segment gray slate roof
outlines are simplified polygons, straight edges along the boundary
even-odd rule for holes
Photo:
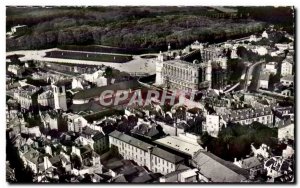
[[[94,135],[92,139],[95,141],[102,139],[102,138],[106,136],[101,132],[98,132],[98,133]]]
[[[127,81],[121,82],[111,85],[101,87],[97,87],[81,91],[75,94],[76,95],[72,98],[75,99],[88,99],[96,97],[100,97],[100,96],[103,91],[110,90],[116,91],[117,90],[122,90],[135,89],[139,87],[140,86],[138,82],[135,80],[130,80],[132,81]]]
[[[32,148],[30,148],[28,152],[26,152],[23,156],[28,160],[35,164],[38,164],[38,160],[41,154],[36,150]]]
[[[112,137],[113,137],[129,144],[145,151],[147,151],[149,147],[153,147],[152,154],[164,159],[172,163],[176,164],[184,160],[183,158],[174,154],[168,152],[156,146],[152,145],[140,140],[125,134],[115,130],[108,135]]]
[[[258,159],[257,157],[253,156],[254,157],[250,157],[246,159],[243,159],[242,162],[242,166],[240,166],[244,169],[248,169],[258,166],[262,164]]]
[[[232,163],[228,161],[226,161],[216,156],[211,153],[203,151],[201,151],[193,158],[193,162],[195,166],[199,169],[199,172],[207,178],[208,178],[213,182],[240,182],[246,180],[249,176],[249,174],[247,170],[238,167]]]

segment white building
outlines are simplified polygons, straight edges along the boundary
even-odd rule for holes
[[[267,54],[268,52],[267,48],[262,46],[258,46],[260,47],[257,47],[253,49],[252,50],[252,51],[257,53],[262,56]]]
[[[259,83],[259,87],[264,89],[268,89],[269,79],[270,74],[268,73],[266,73],[262,72],[260,76]]]
[[[82,78],[78,78],[74,77],[72,80],[72,89],[82,89],[80,90],[89,89],[90,87],[90,85]]]
[[[41,120],[45,128],[48,128],[50,130],[58,130],[58,125],[60,122],[60,116],[61,118],[60,114],[57,113],[59,112],[54,111],[50,111],[44,112],[46,111],[41,112],[40,110],[39,114],[40,113]]]
[[[268,38],[268,35],[266,31],[265,30],[262,34],[263,39],[264,38]]]
[[[56,83],[52,85],[54,92],[53,91],[54,95],[54,99],[55,109],[60,109],[64,111],[67,111],[67,107],[66,96],[65,86],[58,83]]]
[[[83,128],[87,126],[88,124],[87,120],[82,116],[76,114],[68,113],[69,114],[64,114],[65,119],[67,119],[68,131],[79,132],[81,132]]]
[[[196,63],[196,60],[192,63],[178,59],[165,61],[165,57],[161,52],[158,56],[156,63],[156,78],[155,85],[162,85],[168,88],[185,90],[186,91],[196,91],[200,88],[206,88],[211,86],[212,69],[211,60],[204,63]],[[216,52],[212,50],[213,51],[206,52],[201,55],[201,57],[212,58]],[[205,57],[204,54],[208,54]]]
[[[290,146],[288,144],[286,149],[282,151],[282,157],[285,158],[289,158],[293,156],[295,152],[295,150]]]
[[[30,85],[26,85],[28,86],[21,87],[14,91],[14,99],[16,99],[21,106],[22,108],[29,109],[29,108],[37,105],[37,94],[38,88],[35,87]]]
[[[280,92],[282,95],[288,96],[286,97],[293,96],[293,89],[292,88],[288,88],[283,90]]]
[[[17,32],[24,31],[26,31],[28,27],[27,25],[19,25],[11,27],[11,33],[13,34]]]
[[[191,45],[191,49],[194,50],[198,50],[196,49],[202,50],[203,48],[203,44],[201,43],[197,40],[192,44]]]
[[[83,74],[84,79],[90,82],[95,83],[97,79],[103,76],[104,72],[103,70],[97,70],[96,72],[88,74],[89,73]]]
[[[38,104],[42,106],[54,108],[55,106],[54,102],[54,98],[53,91],[51,90],[47,90],[42,93],[38,95]]]
[[[106,78],[103,76],[99,78],[96,80],[96,84],[98,88],[99,87],[106,86],[108,81],[107,82],[107,78]]]
[[[12,73],[17,76],[22,76],[22,72],[23,74],[25,72],[25,68],[23,66],[15,65],[9,65],[8,67],[8,71]]]
[[[179,134],[179,136],[167,136],[163,138],[158,139],[154,141],[156,143],[172,149],[186,154],[192,157],[194,156],[194,154],[200,150],[204,150],[203,149],[197,141],[201,139],[197,136],[189,133],[182,133],[184,134]]]
[[[262,38],[259,38],[255,35],[251,35],[249,39],[249,42],[253,42],[251,41],[256,42],[258,41]]]
[[[286,44],[278,43],[274,45],[279,49],[279,50],[283,52],[284,50],[289,49],[289,44]]]
[[[286,76],[285,76],[281,78],[280,79],[280,83],[281,81],[282,85],[286,86],[290,86],[290,85],[294,84],[294,76],[292,75],[288,75]]]
[[[218,137],[218,134],[221,129],[222,124],[221,126],[220,121],[220,116],[218,115],[207,115],[206,118],[206,122],[203,122],[203,132],[207,132],[210,135],[214,137]]]
[[[93,139],[89,139],[82,136],[78,136],[80,137],[77,137],[74,141],[75,144],[79,146],[87,146],[87,145],[91,147],[93,150],[94,148],[94,141]]]
[[[169,173],[162,177],[160,177],[159,182],[165,183],[170,182],[170,183],[181,182],[188,182],[186,183],[192,182],[190,183],[194,182],[194,183],[198,182],[197,179],[198,173],[198,169],[194,168],[195,169],[186,168],[188,169],[183,169],[173,172]]]
[[[177,167],[184,162],[184,158],[180,157],[175,154],[168,152],[155,146],[149,144],[130,136],[125,134],[118,131],[114,131],[109,134],[109,144],[111,149],[115,148],[123,157],[126,160],[132,160],[136,162],[140,166],[146,166],[150,170],[155,173],[160,173],[164,175],[174,171],[176,171]]]
[[[282,64],[281,65],[281,76],[293,75],[292,74],[292,72],[293,66],[291,62],[286,60],[283,60]]]
[[[163,69],[163,61],[165,60],[165,56],[161,51],[157,58],[157,61],[155,62],[156,64],[156,75],[155,84],[157,85],[161,85],[165,82],[163,82],[163,77],[162,73]]]
[[[276,74],[277,72],[277,62],[270,62],[265,65],[265,70],[270,73],[272,74]]]
[[[226,123],[228,122],[239,123],[242,125],[246,125],[250,124],[254,122],[258,122],[263,124],[266,125],[273,125],[273,114],[270,107],[267,107],[263,108],[249,108],[234,110],[229,111],[227,114],[223,115],[221,115],[221,119],[225,121]]]
[[[81,82],[81,80],[75,77],[75,78],[72,79],[72,89],[82,89],[83,91],[84,88]]]
[[[294,123],[290,121],[286,121],[288,122],[285,122],[281,125],[279,125],[278,130],[278,138],[280,141],[288,139],[294,140]]]

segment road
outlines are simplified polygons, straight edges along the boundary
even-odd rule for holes
[[[259,89],[257,87],[259,78],[259,74],[261,70],[261,64],[265,62],[266,61],[259,61],[247,67],[245,78],[242,89],[245,92],[249,91],[248,90],[248,84],[250,80],[251,82],[250,87],[251,85],[251,90],[255,90]],[[251,79],[251,75],[252,77],[254,79]]]

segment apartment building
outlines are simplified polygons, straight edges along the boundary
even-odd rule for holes
[[[155,173],[160,173],[164,175],[174,171],[177,169],[178,165],[184,163],[184,158],[181,157],[150,144],[146,143],[145,142],[125,134],[118,131],[114,131],[109,134],[109,148],[114,148],[115,147],[118,151],[124,158],[124,159],[131,160],[135,161],[138,165],[142,166],[146,166],[147,168]]]

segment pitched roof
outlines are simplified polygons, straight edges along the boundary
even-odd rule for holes
[[[30,148],[28,152],[26,152],[23,156],[28,160],[35,164],[39,163],[38,162],[38,160],[41,154],[36,150],[32,148]]]
[[[151,181],[153,179],[149,174],[145,173],[142,175],[134,178],[131,182],[136,183],[145,183]]]
[[[156,128],[155,126],[151,126],[146,124],[141,124],[139,125],[138,125],[131,130],[132,133],[141,135],[149,137],[153,137],[159,134],[159,132]]]
[[[264,80],[269,81],[270,74],[268,73],[261,73],[260,78],[260,80]]]
[[[254,157],[250,157],[242,160],[241,167],[244,169],[248,169],[261,165],[262,163],[263,162],[259,161],[257,157],[253,156]]]
[[[199,144],[191,142],[191,141],[184,139],[178,136],[166,136],[166,137],[155,140],[154,142],[165,146],[169,148],[171,148],[175,150],[186,154],[192,156],[198,151],[202,149],[203,149]]]
[[[294,75],[285,75],[287,76],[283,76],[280,80],[283,80],[294,81]]]
[[[50,160],[51,164],[55,164],[60,162],[61,161],[68,162],[68,161],[67,157],[66,159],[64,155],[60,154],[58,155],[57,155],[49,159],[49,162]]]
[[[207,178],[208,178],[213,182],[240,182],[247,179],[249,175],[248,171],[244,169],[238,167],[232,163],[224,160],[216,156],[211,153],[203,151],[201,151],[193,158],[193,162],[195,166],[199,169],[199,172]]]
[[[120,175],[116,177],[113,181],[114,182],[120,183],[123,182],[121,183],[128,182],[124,176],[125,175]]]
[[[127,143],[143,150],[146,151],[151,147],[153,148],[152,153],[152,154],[164,159],[175,164],[180,162],[184,160],[183,158],[172,153],[170,153],[156,146],[152,145],[140,140],[125,134],[115,130],[108,135]]]
[[[95,141],[102,139],[102,138],[106,136],[101,132],[98,132],[98,133],[94,135],[92,139]]]
[[[118,83],[101,87],[95,87],[90,89],[84,90],[79,92],[74,95],[73,99],[88,99],[96,97],[99,97],[103,91],[110,90],[116,91],[117,90],[122,90],[135,89],[139,87],[140,86],[137,80],[132,80],[128,81],[120,82]]]
[[[95,130],[94,130],[91,128],[87,126],[85,128],[84,126],[82,133],[86,135],[95,135],[99,132]]]
[[[92,101],[87,103],[81,104],[72,104],[70,108],[74,113],[77,113],[86,111],[90,112],[90,111],[94,112],[98,112],[107,108],[108,107],[101,106],[98,102]]]
[[[72,80],[68,79],[64,80],[59,80],[52,84],[59,87],[61,86],[64,86],[72,84]]]
[[[284,119],[279,121],[278,124],[278,129],[279,129],[289,126],[294,126],[294,122],[292,122],[290,118],[286,120],[284,120]]]

